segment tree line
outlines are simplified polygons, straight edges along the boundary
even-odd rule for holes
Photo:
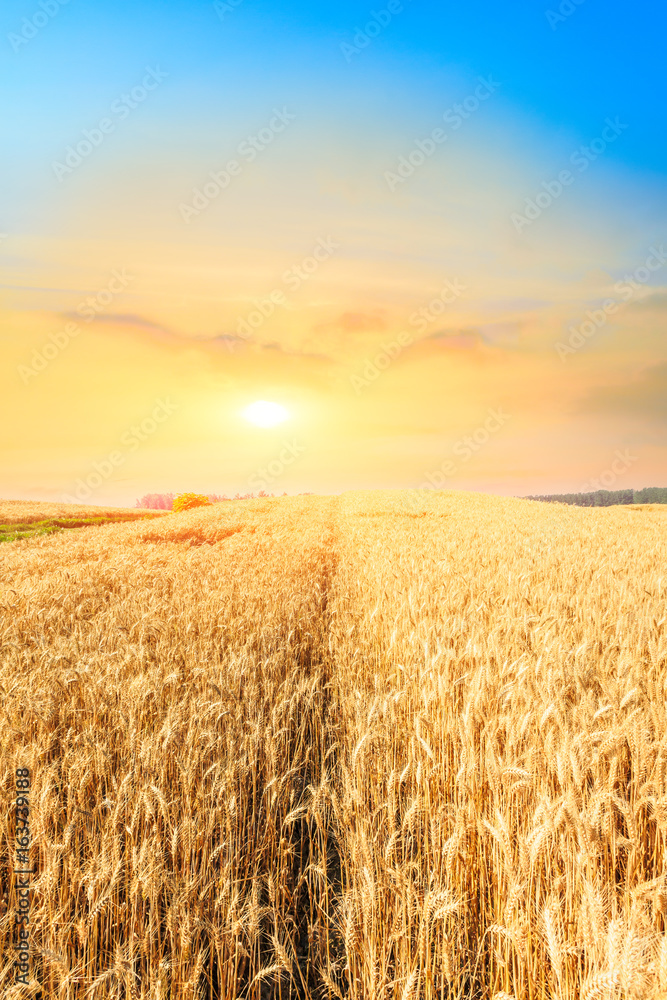
[[[557,502],[573,505],[593,507],[650,503],[667,503],[667,487],[648,487],[640,490],[629,489],[612,491],[602,490],[586,493],[575,493],[532,496],[523,497],[527,499],[549,502]]]
[[[177,494],[171,493],[154,493],[144,495],[142,498],[137,500],[135,505],[137,508],[165,510],[173,510],[173,506],[174,500]],[[268,493],[263,490],[256,494],[254,493],[243,494],[237,493],[233,496],[214,494],[207,495],[208,499],[211,503],[217,503],[231,500],[263,498],[276,496],[272,493]],[[302,495],[314,495],[309,493],[299,494]],[[282,495],[288,495],[286,492]]]

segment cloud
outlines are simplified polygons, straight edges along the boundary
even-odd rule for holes
[[[479,335],[474,331],[466,331],[454,332],[447,330],[440,330],[428,336],[425,340],[433,342],[439,346],[447,349],[468,350],[474,350],[479,344]]]
[[[385,310],[376,310],[372,312],[356,312],[348,311],[343,313],[336,319],[327,323],[319,324],[313,328],[315,332],[334,332],[338,331],[351,332],[368,332],[381,331],[387,329],[387,324],[384,314]]]
[[[447,349],[464,350],[472,351],[483,345],[492,347],[509,348],[517,346],[520,340],[520,336],[524,323],[520,321],[503,321],[455,331],[444,329],[438,330],[424,338],[425,342],[435,343],[440,347]]]
[[[484,343],[491,346],[510,347],[518,345],[522,326],[521,322],[511,321],[507,321],[481,326],[479,329],[479,333]]]
[[[667,362],[662,362],[644,369],[634,378],[625,383],[597,388],[591,391],[588,397],[583,401],[581,409],[587,412],[615,413],[661,421],[667,421]]]
[[[543,299],[512,297],[495,299],[490,297],[484,301],[483,306],[486,311],[493,313],[503,312],[506,314],[509,312],[521,312],[528,313],[541,310],[553,305],[553,299]]]
[[[262,350],[278,353],[286,357],[296,357],[329,362],[333,359],[328,355],[320,352],[313,352],[299,349],[287,348],[275,341],[261,345]]]
[[[137,327],[154,332],[172,336],[178,336],[173,331],[162,325],[153,322],[138,314],[104,313],[100,313],[95,316],[93,322]],[[79,314],[70,312],[63,314],[67,319],[80,320]]]
[[[223,350],[228,354],[267,352],[272,352],[287,358],[297,358],[331,362],[333,357],[325,352],[309,350],[305,343],[302,348],[282,345],[277,341],[262,343],[258,337],[246,338],[231,332],[218,332],[211,335],[187,334],[153,321],[139,314],[127,313],[103,313],[98,315],[90,322],[118,326],[143,332],[163,343],[176,347],[197,346],[211,350]],[[65,318],[81,322],[81,317],[75,313],[62,313]]]
[[[662,311],[667,308],[667,292],[662,288],[647,288],[642,291],[641,297],[634,300],[628,303],[628,309],[633,310],[651,310]]]
[[[130,327],[144,331],[157,337],[161,340],[168,340],[173,343],[188,344],[197,343],[224,346],[233,351],[247,342],[235,334],[226,332],[209,335],[185,334],[159,323],[154,322],[138,314],[114,313],[102,313],[95,316],[91,323]],[[65,318],[81,322],[81,318],[78,313],[62,313]]]

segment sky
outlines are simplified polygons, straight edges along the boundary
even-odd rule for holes
[[[441,5],[418,0],[299,3],[256,0],[201,2],[6,0],[0,14],[0,92],[4,95],[0,148],[4,176],[0,191],[0,397],[6,412],[0,426],[0,493],[3,497],[127,505],[149,492],[336,493],[349,489],[440,488],[523,495],[667,485],[667,196],[663,50],[667,13],[655,0],[634,6],[598,0]],[[258,400],[280,405],[285,420],[269,428],[249,422],[244,411]]]

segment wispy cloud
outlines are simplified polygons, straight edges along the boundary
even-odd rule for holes
[[[626,382],[596,388],[590,391],[581,406],[582,410],[663,421],[667,420],[667,361],[646,367]]]

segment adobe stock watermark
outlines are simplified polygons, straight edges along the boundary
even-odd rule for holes
[[[526,199],[523,214],[516,212],[511,213],[510,220],[518,234],[537,219],[563,194],[566,188],[571,186],[576,178],[570,170],[565,169],[559,172],[556,180],[542,181],[542,189],[531,199]],[[629,125],[621,123],[617,115],[614,121],[607,117],[600,136],[589,142],[588,146],[582,145],[570,155],[569,161],[582,174],[608,148]]]
[[[291,442],[282,442],[283,446],[278,456],[267,463],[267,467],[256,470],[247,480],[249,486],[254,490],[263,490],[274,483],[306,450],[305,446],[301,445],[295,440]]]
[[[425,479],[420,486],[409,491],[408,505],[416,506],[418,502],[424,499],[425,490],[437,490],[445,488],[449,479],[461,471],[461,465],[466,463],[490,441],[492,437],[500,431],[511,418],[510,414],[505,413],[501,408],[488,408],[486,419],[470,433],[459,439],[452,447],[452,453],[460,462],[455,461],[454,458],[445,458],[438,468],[432,470],[425,475]]]
[[[565,22],[586,0],[562,0],[556,11],[549,9],[545,13],[546,18],[552,30],[556,30],[559,24]]]
[[[378,11],[372,9],[369,13],[369,19],[362,28],[356,26],[352,44],[345,42],[341,43],[340,48],[348,64],[351,63],[353,57],[369,46],[374,39],[390,24],[394,17],[405,9],[401,0],[389,0],[386,7]]]
[[[659,248],[651,247],[650,252],[643,265],[636,268],[632,274],[626,274],[622,280],[615,283],[613,288],[622,297],[620,302],[613,298],[606,299],[599,309],[587,310],[586,319],[577,326],[571,324],[568,328],[570,335],[566,343],[559,341],[554,344],[555,350],[563,363],[569,355],[574,354],[608,322],[609,317],[624,307],[649,280],[652,273],[664,266],[667,261],[667,252],[662,244]]]
[[[406,182],[436,151],[438,147],[446,142],[449,137],[446,131],[440,127],[435,127],[425,139],[416,140],[413,149],[405,156],[400,157],[395,171],[385,171],[384,176],[390,190],[395,191],[398,185]],[[486,78],[479,77],[479,83],[474,92],[466,97],[461,103],[456,103],[443,114],[443,119],[453,132],[457,131],[501,85],[490,77]]]
[[[71,0],[39,0],[38,7],[40,8],[29,18],[24,16],[19,33],[8,33],[7,38],[14,52],[18,52],[22,46],[27,44],[59,13],[61,6],[67,5]]]
[[[623,476],[638,460],[638,456],[631,454],[628,448],[623,451],[617,449],[614,454],[614,458],[609,467],[599,474],[598,478],[591,479],[580,488],[580,492],[593,492],[602,489],[607,489],[615,484],[619,477]]]
[[[157,68],[146,67],[146,73],[141,82],[128,93],[121,94],[110,106],[110,113],[116,117],[117,121],[109,117],[104,117],[91,129],[82,129],[82,138],[77,143],[66,148],[63,161],[52,161],[52,169],[60,183],[88,158],[104,141],[107,136],[115,131],[117,122],[125,120],[131,112],[146,100],[149,94],[157,88],[163,80],[169,75]]]
[[[193,198],[191,204],[181,203],[178,207],[183,221],[188,224],[211,204],[230,185],[232,178],[241,175],[245,165],[238,159],[230,159],[221,170],[209,172],[209,179],[202,186],[193,189]],[[252,163],[260,153],[273,143],[277,136],[283,132],[292,121],[296,120],[296,116],[283,107],[282,111],[274,107],[274,114],[265,127],[261,128],[256,134],[249,135],[237,146],[236,153],[248,164]]]
[[[168,399],[157,399],[150,415],[146,417],[137,425],[133,425],[120,436],[120,443],[125,446],[123,450],[115,450],[102,459],[93,462],[93,471],[75,481],[74,495],[62,494],[61,501],[69,503],[79,503],[88,500],[102,484],[112,478],[116,470],[126,462],[129,455],[135,452],[158,430],[159,426],[171,417],[181,407]]]
[[[247,340],[272,316],[278,306],[285,307],[289,306],[289,300],[282,288],[275,288],[265,297],[252,300],[255,308],[237,321],[236,336],[224,338],[228,350],[234,352],[237,340]],[[311,278],[323,263],[329,259],[340,247],[340,243],[335,242],[331,236],[325,238],[320,237],[314,247],[311,255],[306,256],[299,262],[283,272],[282,283],[292,292],[298,291],[302,284]]]
[[[68,346],[72,339],[81,333],[81,329],[76,323],[70,322],[60,332],[49,335],[49,342],[44,345],[41,350],[33,349],[32,353],[33,359],[32,365],[19,365],[17,370],[25,384],[40,372]],[[78,304],[75,311],[88,323],[104,310],[127,286],[134,279],[134,275],[128,275],[126,269],[112,271],[110,279],[106,286],[95,294],[87,297]]]
[[[243,0],[215,0],[213,6],[220,20],[223,21],[228,14],[232,12],[245,1]]]
[[[33,348],[31,365],[18,365],[17,371],[24,384],[28,384],[30,380],[46,369],[51,361],[58,357],[81,332],[81,328],[76,322],[68,322],[60,332],[49,334],[48,342],[39,349]],[[126,289],[127,285],[134,279],[134,275],[128,275],[125,269],[112,271],[110,279],[106,286],[95,294],[87,297],[78,304],[75,311],[88,323],[92,322],[98,314],[102,313],[111,302]]]
[[[458,440],[452,447],[453,454],[465,464],[475,454],[488,443],[491,438],[511,419],[511,415],[504,413],[503,408],[495,409],[490,408],[487,412],[487,418],[474,431]],[[456,475],[460,468],[453,459],[445,459],[438,468],[426,474],[424,483],[420,484],[420,489],[442,489],[446,484],[447,479]]]
[[[387,344],[381,344],[382,350],[371,359],[366,361],[361,375],[352,374],[349,379],[357,396],[384,372],[404,349],[414,343],[415,335],[412,331],[403,331]],[[409,323],[416,328],[417,333],[423,333],[445,310],[451,304],[469,288],[457,278],[445,282],[439,294],[409,316]]]

